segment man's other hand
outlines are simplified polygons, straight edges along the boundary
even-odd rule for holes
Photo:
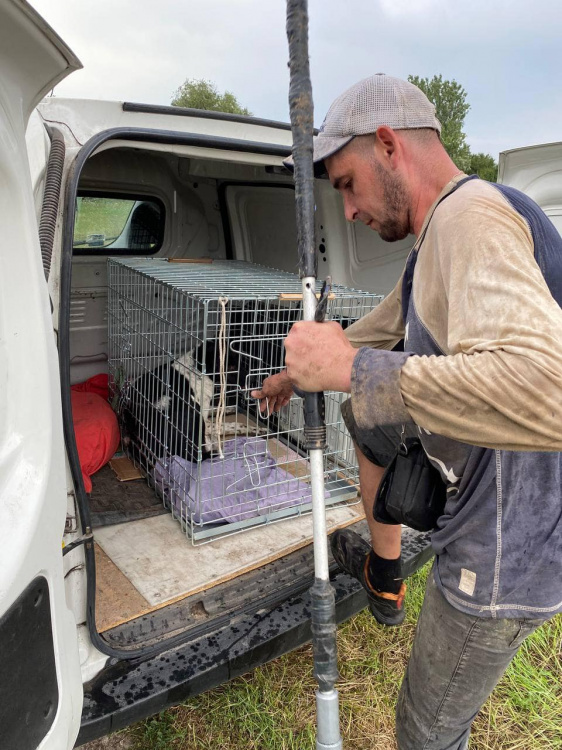
[[[251,392],[251,396],[260,400],[260,412],[264,412],[267,406],[270,413],[276,412],[288,404],[293,393],[293,388],[286,371],[265,378],[260,390],[255,390]]]
[[[300,321],[294,324],[285,342],[286,355],[285,360],[288,378],[296,386],[304,391],[313,392],[329,390],[350,392],[352,366],[357,350],[350,343],[340,325],[334,321],[320,323]]]

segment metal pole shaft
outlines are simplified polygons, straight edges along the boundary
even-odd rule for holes
[[[319,686],[316,692],[317,718],[317,750],[341,750],[342,742],[339,727],[339,702],[338,693],[334,686],[338,677],[336,651],[335,594],[329,580],[328,556],[324,496],[324,470],[323,451],[326,439],[323,394],[306,393],[304,397],[305,421],[305,440],[309,453],[311,472],[315,582],[311,589],[312,637],[314,656],[314,674]],[[290,61],[290,85],[289,98],[293,139],[293,156],[295,172],[295,192],[299,262],[303,293],[303,316],[305,321],[313,321],[316,307],[315,285],[317,270],[317,261],[314,232],[313,116],[312,88],[310,78],[308,52],[308,15],[307,0],[287,0],[287,31]]]

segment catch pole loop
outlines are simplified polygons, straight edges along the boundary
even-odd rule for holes
[[[305,420],[305,439],[309,454],[311,473],[315,581],[310,591],[314,672],[318,685],[316,693],[317,719],[316,750],[341,750],[342,742],[339,727],[339,702],[338,693],[334,686],[337,679],[335,596],[329,577],[326,522],[324,500],[324,463],[323,450],[326,440],[323,393],[305,393],[304,398]],[[292,129],[298,252],[303,294],[303,317],[305,321],[314,321],[317,308],[315,292],[317,269],[317,259],[314,234],[313,114],[313,106],[308,54],[308,15],[307,0],[287,0],[287,35],[289,44],[290,72],[289,104]],[[317,323],[324,319],[326,300],[318,311]]]

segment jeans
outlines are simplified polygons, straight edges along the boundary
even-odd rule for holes
[[[418,622],[412,651],[397,703],[396,718],[396,731],[399,750],[466,750],[472,722],[483,704],[504,673],[525,638],[546,620],[491,619],[468,615],[456,609],[447,602],[435,583],[432,571],[428,578],[425,597]]]

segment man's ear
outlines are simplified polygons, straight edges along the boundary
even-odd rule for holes
[[[387,163],[393,168],[397,167],[396,159],[400,150],[400,146],[398,137],[395,131],[391,128],[387,126],[381,126],[376,130],[375,151],[383,164]]]

